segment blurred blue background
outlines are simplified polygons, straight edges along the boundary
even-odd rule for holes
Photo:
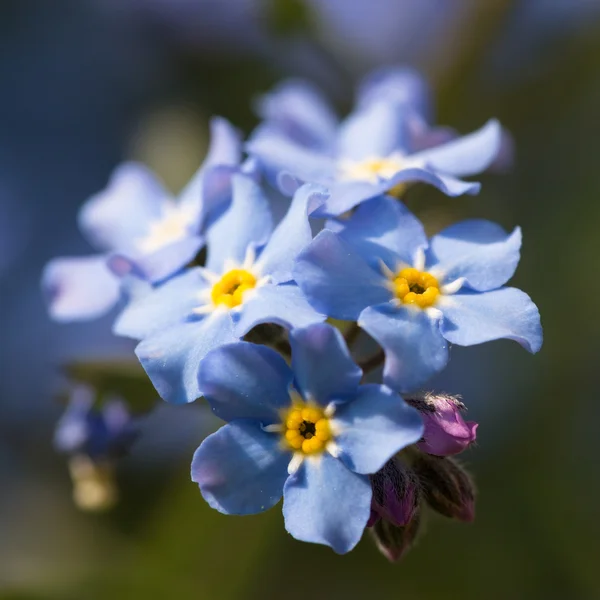
[[[211,600],[398,597],[413,599],[599,598],[600,483],[598,431],[600,252],[600,112],[600,2],[594,0],[63,0],[3,0],[0,7],[0,599],[194,598]],[[61,388],[59,365],[74,357],[130,356],[132,345],[109,335],[110,316],[95,323],[62,326],[49,322],[39,289],[40,270],[52,256],[90,252],[76,228],[76,209],[90,195],[103,187],[113,166],[130,157],[147,162],[176,191],[196,169],[206,151],[209,116],[221,114],[248,133],[256,123],[252,100],[284,76],[305,76],[320,85],[342,111],[350,109],[355,81],[375,66],[405,64],[420,68],[434,87],[438,122],[468,133],[495,115],[514,136],[516,168],[504,174],[485,174],[481,196],[450,200],[425,185],[411,189],[406,201],[433,231],[458,218],[477,216],[497,220],[508,229],[521,224],[524,234],[523,258],[514,283],[528,292],[540,306],[546,339],[541,354],[531,357],[510,341],[455,351],[449,369],[432,385],[463,396],[471,419],[480,422],[478,446],[463,455],[480,488],[475,524],[466,526],[431,517],[426,534],[400,565],[389,566],[366,537],[351,555],[340,557],[328,549],[296,542],[285,533],[279,508],[257,517],[225,517],[210,510],[189,478],[189,459],[211,424],[202,406],[162,407],[142,422],[143,436],[119,471],[122,501],[115,511],[98,517],[76,510],[65,461],[52,450],[53,426],[62,408],[54,398]]]

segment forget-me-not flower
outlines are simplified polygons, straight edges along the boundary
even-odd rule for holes
[[[355,321],[382,345],[386,354],[384,382],[395,390],[404,391],[414,389],[446,365],[448,358],[448,342],[468,346],[501,338],[514,339],[532,353],[541,348],[542,336],[539,313],[529,296],[517,289],[503,286],[512,277],[519,260],[521,233],[518,227],[509,236],[496,224],[483,220],[468,220],[448,227],[427,242],[421,223],[398,201],[390,197],[381,197],[362,204],[339,232],[323,230],[298,257],[294,277],[313,306],[330,317]]]
[[[108,399],[99,407],[94,405],[95,391],[87,386],[79,384],[71,392],[68,406],[57,424],[54,437],[54,444],[59,451],[72,455],[85,455],[94,461],[114,459],[125,453],[137,435],[137,428],[124,402],[117,398]]]
[[[329,106],[312,90],[295,83],[279,89],[261,104],[261,111],[270,119],[259,127],[247,145],[248,153],[257,159],[267,174],[284,193],[290,193],[303,182],[318,183],[328,188],[331,194],[327,201],[315,211],[315,216],[338,215],[366,200],[388,192],[399,194],[407,183],[420,181],[434,185],[450,196],[478,193],[479,183],[463,181],[460,177],[481,173],[494,161],[500,148],[502,133],[498,121],[492,120],[479,130],[461,138],[449,140],[448,132],[435,132],[429,137],[423,111],[416,108],[420,101],[417,94],[408,93],[406,100],[400,93],[391,93],[400,74],[393,72],[363,85],[355,111],[339,124]]]
[[[202,227],[209,214],[229,199],[229,179],[233,170],[239,167],[241,155],[240,134],[224,119],[216,118],[211,121],[211,146],[204,162],[176,200],[170,195],[150,170],[138,163],[126,163],[117,168],[103,191],[91,197],[82,207],[79,214],[79,227],[91,244],[103,253],[97,255],[53,259],[45,268],[42,285],[48,299],[50,315],[58,321],[86,320],[100,316],[112,308],[119,299],[122,291],[122,278],[129,274],[156,284],[179,270],[194,258],[204,243]]]
[[[268,348],[243,342],[224,346],[210,353],[200,367],[199,380],[214,413],[229,423],[203,441],[192,461],[192,476],[210,506],[226,514],[254,514],[270,509],[284,496],[283,511],[287,531],[299,540],[329,545],[338,553],[348,552],[358,543],[369,519],[372,493],[368,475],[377,471],[397,452],[420,439],[424,428],[419,414],[388,388],[376,384],[358,385],[363,372],[352,361],[341,334],[328,324],[318,324],[290,332],[292,358],[291,369],[279,354]]]
[[[312,239],[308,213],[315,202],[322,202],[323,190],[307,185],[297,191],[287,214],[274,230],[269,205],[260,188],[249,176],[233,175],[231,206],[206,231],[208,253],[205,267],[192,268],[130,303],[115,323],[115,333],[143,340],[136,348],[136,354],[162,398],[175,403],[191,402],[201,395],[197,377],[198,367],[205,355],[212,349],[240,338],[258,324],[273,323],[286,327],[302,326],[323,320],[324,316],[316,312],[293,281],[292,270],[296,256]]]

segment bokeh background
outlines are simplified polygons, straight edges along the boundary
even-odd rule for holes
[[[307,598],[504,599],[600,599],[600,471],[598,467],[600,291],[600,1],[588,0],[2,0],[0,8],[0,599],[78,600],[147,598],[299,600]],[[485,174],[480,196],[450,200],[424,185],[412,189],[406,199],[433,232],[454,219],[477,216],[497,220],[508,229],[521,224],[524,234],[523,258],[513,284],[526,290],[540,306],[546,341],[540,354],[532,357],[511,341],[454,351],[452,363],[433,385],[464,396],[470,418],[480,422],[478,446],[463,456],[480,486],[476,523],[467,526],[432,517],[418,546],[398,565],[387,564],[366,536],[354,553],[341,558],[327,548],[298,543],[285,533],[279,508],[257,517],[224,517],[209,509],[189,479],[189,460],[200,439],[215,425],[201,406],[173,407],[162,405],[142,422],[142,437],[119,469],[122,503],[108,515],[83,514],[73,505],[66,463],[52,448],[53,426],[62,408],[55,398],[63,385],[59,366],[74,357],[131,356],[131,345],[109,335],[110,317],[88,324],[60,326],[49,321],[39,289],[40,272],[51,256],[89,252],[76,227],[76,209],[90,195],[103,187],[113,166],[130,157],[149,163],[176,192],[199,165],[206,149],[208,117],[221,114],[248,133],[256,123],[252,99],[283,77],[302,76],[320,84],[342,113],[350,108],[354,83],[373,67],[398,64],[416,66],[427,76],[435,92],[438,122],[468,133],[495,115],[513,135],[516,152],[515,168],[503,174]]]

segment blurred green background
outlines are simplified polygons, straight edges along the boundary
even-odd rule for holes
[[[600,1],[591,0],[4,0],[0,5],[0,296],[0,595],[1,599],[80,600],[145,598],[298,600],[307,598],[500,599],[600,599],[600,510],[598,363],[600,272]],[[122,501],[114,512],[102,516],[82,514],[73,506],[66,462],[51,449],[52,429],[61,407],[52,399],[61,386],[57,366],[71,357],[129,355],[130,344],[110,338],[108,321],[63,327],[48,322],[37,284],[43,264],[54,255],[87,252],[76,230],[76,211],[81,202],[104,185],[113,166],[127,158],[143,159],[176,191],[196,169],[206,149],[208,117],[221,114],[248,133],[256,123],[252,100],[284,76],[306,76],[322,86],[342,112],[351,108],[353,86],[369,69],[386,64],[409,64],[422,70],[434,87],[438,122],[468,133],[495,115],[513,135],[516,152],[515,168],[503,174],[485,174],[479,197],[449,199],[423,185],[410,190],[406,201],[433,231],[458,218],[481,217],[524,228],[523,258],[513,284],[528,292],[540,308],[546,341],[540,354],[532,357],[510,341],[454,351],[450,366],[431,386],[463,395],[471,419],[480,422],[478,445],[462,457],[478,482],[477,520],[466,526],[432,516],[417,546],[397,565],[389,565],[366,537],[352,554],[340,557],[327,548],[297,542],[285,533],[279,507],[257,517],[225,517],[209,509],[188,476],[191,454],[209,428],[216,427],[201,406],[163,407],[143,422],[143,436],[119,470]]]

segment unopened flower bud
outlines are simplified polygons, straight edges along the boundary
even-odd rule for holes
[[[369,530],[380,552],[391,562],[398,562],[402,557],[412,546],[420,528],[420,512],[417,510],[407,525],[398,527],[386,519],[381,519]]]
[[[397,459],[392,458],[378,472],[371,476],[373,494],[369,524],[374,524],[379,518],[389,521],[397,526],[405,526],[411,521],[419,505],[419,494],[418,483],[414,474]]]
[[[418,477],[425,501],[435,510],[445,516],[469,523],[474,520],[475,489],[470,475],[451,458],[444,458],[432,456],[425,454],[419,454],[412,465]]]
[[[461,413],[465,410],[464,404],[454,397],[449,395],[440,395],[426,394],[425,396],[406,399],[410,404],[419,410],[424,422],[424,429],[423,440],[416,445],[421,451],[438,456],[446,456],[458,454],[464,450],[475,441],[478,424],[472,421],[464,421]]]

